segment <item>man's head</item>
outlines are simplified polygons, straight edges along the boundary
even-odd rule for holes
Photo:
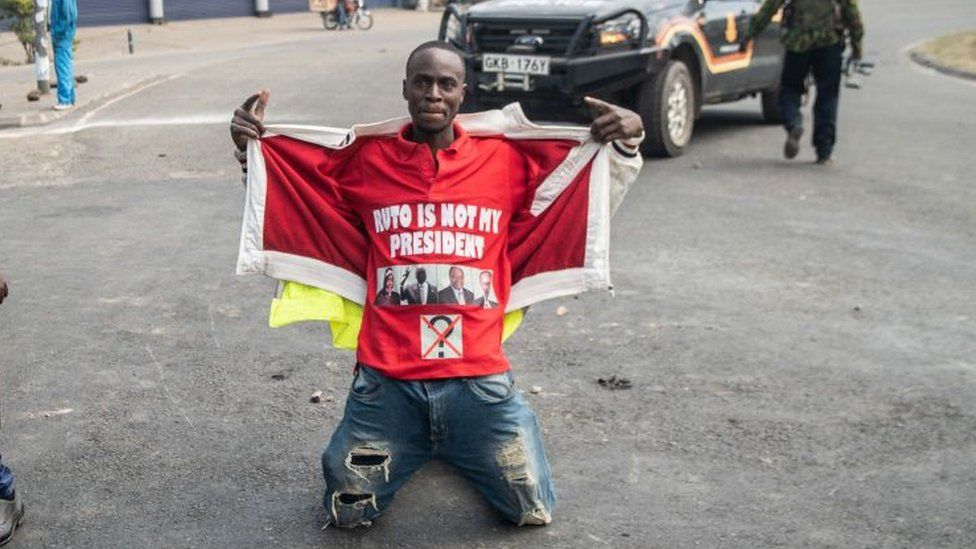
[[[430,41],[419,45],[408,57],[406,65],[406,76],[403,82],[403,96],[408,104],[408,110],[415,128],[427,133],[437,133],[451,126],[464,97],[466,87],[465,63],[461,52],[448,42]]]
[[[394,275],[393,270],[388,268],[384,274],[384,287],[385,291],[389,292],[393,290],[394,286]]]
[[[424,267],[418,267],[416,273],[416,277],[418,284],[422,284],[426,282],[427,277],[426,276],[426,271]]]
[[[479,280],[481,287],[487,297],[490,290],[492,282],[492,276],[493,276],[491,271],[482,271],[479,276]]]
[[[464,273],[461,268],[456,266],[452,266],[449,271],[449,275],[452,287],[456,290],[460,290],[463,288],[464,278]]]

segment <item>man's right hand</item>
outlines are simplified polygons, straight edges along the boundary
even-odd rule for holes
[[[259,139],[265,131],[263,120],[270,94],[269,90],[264,90],[247,98],[242,105],[235,110],[230,127],[231,136],[236,148],[235,156],[242,164],[246,162],[245,152],[248,139]]]
[[[1,304],[8,295],[8,286],[6,281],[1,274],[0,277],[0,302]]]

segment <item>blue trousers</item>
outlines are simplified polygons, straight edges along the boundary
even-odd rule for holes
[[[0,455],[0,499],[11,499],[13,496],[15,488],[15,480],[12,471],[2,462],[2,455]]]
[[[73,30],[69,35],[64,35],[52,36],[53,47],[54,51],[54,62],[57,79],[57,96],[59,104],[72,104],[76,103],[73,58],[73,50],[72,43],[74,36]]]
[[[509,520],[520,525],[549,523],[555,500],[550,471],[542,443],[537,418],[516,389],[510,373],[478,377],[423,381],[404,381],[391,379],[366,366],[358,365],[348,397],[343,417],[321,458],[326,486],[324,500],[332,524],[343,527],[367,525],[384,511],[400,487],[431,458],[439,459],[451,465],[472,482],[484,497]]]
[[[800,53],[787,51],[784,62],[781,80],[780,105],[784,118],[784,124],[787,130],[802,124],[802,116],[800,112],[801,97],[805,89],[805,78],[812,71],[816,86],[816,98],[813,110],[814,120],[813,143],[819,157],[829,157],[836,141],[836,128],[844,45],[841,41],[834,45],[823,47]]]

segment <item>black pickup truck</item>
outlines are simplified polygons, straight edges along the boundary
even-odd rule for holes
[[[642,116],[647,133],[642,152],[656,156],[679,156],[689,142],[702,105],[732,101],[756,94],[762,95],[762,115],[767,122],[778,122],[777,90],[783,55],[778,18],[754,41],[740,52],[739,39],[762,3],[758,0],[491,0],[468,7],[450,4],[443,15],[438,38],[452,43],[465,52],[468,71],[468,93],[462,110],[472,111],[493,108],[518,100],[531,119],[585,123],[589,119],[581,98],[590,95],[630,107]]]

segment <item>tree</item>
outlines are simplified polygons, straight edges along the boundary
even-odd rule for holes
[[[35,36],[33,21],[35,10],[35,4],[33,0],[0,0],[0,19],[5,20],[11,20],[9,24],[10,30],[14,32],[24,49],[28,63],[34,62],[34,55],[33,44]]]

